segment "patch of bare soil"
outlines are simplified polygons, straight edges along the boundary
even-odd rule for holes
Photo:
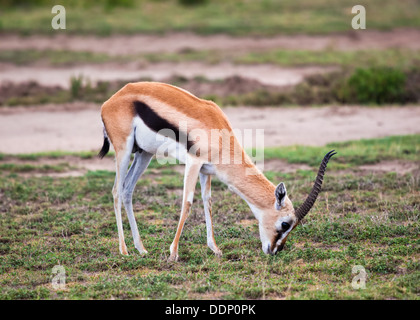
[[[43,151],[65,150],[70,151],[95,150],[101,147],[103,136],[100,117],[100,106],[91,104],[82,103],[64,104],[64,109],[59,105],[48,105],[37,108],[2,108],[0,111],[0,144],[0,152],[13,154],[20,153],[31,153]]]
[[[382,49],[397,47],[401,48],[420,49],[420,30],[402,28],[389,31],[366,30],[324,35],[278,35],[271,37],[236,37],[225,35],[213,35],[203,36],[190,33],[169,33],[162,35],[118,35],[107,37],[86,36],[63,34],[52,36],[35,35],[22,37],[18,35],[2,35],[2,41],[0,41],[0,50],[34,49],[41,50],[51,49],[56,50],[85,51],[105,53],[112,55],[124,55],[141,53],[167,52],[172,53],[184,50],[211,50],[236,51],[258,51],[272,49],[323,50],[323,49],[350,50]]]
[[[253,108],[241,107],[224,109],[234,128],[242,129],[264,129],[264,146],[298,145],[315,145],[320,146],[332,142],[355,140],[363,138],[372,138],[383,137],[391,135],[419,133],[420,109],[416,107],[392,107],[370,108],[354,106],[328,106],[330,107],[310,108]]]
[[[261,170],[266,171],[273,171],[285,173],[293,173],[297,171],[298,170],[312,170],[313,168],[308,165],[304,164],[299,164],[289,163],[286,161],[282,159],[270,159],[268,160],[264,160],[263,165],[262,167],[262,164],[258,166],[258,163],[257,165]]]
[[[406,161],[396,160],[391,161],[383,161],[376,164],[366,165],[359,166],[358,169],[364,171],[377,173],[378,172],[395,172],[402,175],[409,173],[413,173],[415,171],[420,171],[420,163],[415,163]]]
[[[338,69],[335,67],[323,67],[313,66],[290,68],[275,66],[269,64],[247,65],[238,65],[226,62],[214,65],[198,62],[187,62],[173,63],[166,62],[162,63],[145,64],[129,63],[124,64],[112,63],[108,63],[97,65],[83,65],[53,68],[49,67],[35,66],[18,66],[11,64],[0,64],[0,83],[10,82],[17,83],[24,83],[30,81],[36,81],[39,85],[46,86],[57,86],[68,89],[70,86],[70,78],[82,76],[87,79],[93,84],[99,81],[110,81],[140,79],[148,78],[154,81],[163,81],[168,78],[175,76],[180,76],[188,78],[201,77],[204,75],[208,80],[217,80],[232,77],[238,77],[252,79],[266,85],[283,86],[294,85],[302,81],[305,76],[330,72]]]
[[[420,133],[420,108],[416,106],[370,108],[353,106],[330,106],[315,108],[269,108],[235,107],[223,109],[229,119],[233,128],[238,130],[251,129],[254,134],[257,129],[264,129],[264,146],[305,145],[322,146],[328,143],[333,142],[383,137],[393,135],[416,134]],[[0,152],[9,154],[64,150],[69,151],[83,151],[92,150],[99,151],[103,141],[102,123],[100,117],[100,106],[92,103],[73,103],[62,105],[50,105],[25,108],[21,107],[7,108],[0,108]]]
[[[340,175],[349,173],[354,173],[359,174],[363,176],[372,173],[383,173],[394,172],[400,175],[404,175],[408,173],[420,172],[420,163],[416,163],[408,161],[398,160],[392,160],[388,161],[382,161],[378,163],[374,164],[365,165],[359,166],[355,168],[347,170],[333,171],[328,174],[335,175]],[[264,161],[263,167],[259,167],[265,171],[273,171],[285,173],[294,173],[298,170],[311,170],[315,169],[305,164],[291,164],[284,160],[280,159],[271,159]]]

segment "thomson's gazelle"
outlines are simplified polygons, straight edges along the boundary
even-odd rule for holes
[[[116,161],[116,177],[113,189],[114,205],[118,229],[120,253],[128,255],[124,238],[121,214],[122,202],[126,209],[136,249],[142,254],[147,252],[140,238],[132,207],[132,194],[137,181],[149,164],[154,154],[165,153],[185,163],[185,170],[182,209],[175,237],[170,247],[170,260],[178,260],[178,245],[184,224],[190,211],[197,180],[200,176],[201,191],[204,207],[207,230],[207,244],[216,255],[222,255],[214,240],[211,205],[211,176],[215,175],[231,189],[246,201],[259,223],[259,230],[263,252],[273,255],[282,249],[289,234],[309,211],[313,205],[321,188],[323,177],[328,161],[335,153],[329,152],[322,162],[313,189],[301,207],[295,210],[287,195],[285,186],[282,182],[276,187],[263,175],[246,154],[234,135],[228,119],[219,107],[211,101],[203,100],[182,89],[164,83],[148,82],[127,84],[102,105],[101,114],[104,127],[104,144],[98,156],[103,157],[109,151],[110,141],[115,149]],[[127,174],[131,153],[134,153],[134,160]]]

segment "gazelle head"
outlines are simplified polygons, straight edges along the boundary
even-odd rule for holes
[[[318,172],[313,188],[304,202],[299,208],[295,209],[287,195],[287,192],[284,183],[280,183],[275,190],[275,203],[273,208],[261,215],[260,214],[259,228],[263,251],[267,254],[275,254],[282,250],[289,234],[307,214],[313,206],[320,191],[328,161],[336,152],[333,150],[325,155]]]

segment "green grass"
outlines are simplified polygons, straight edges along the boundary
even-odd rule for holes
[[[398,48],[379,50],[374,49],[347,51],[342,51],[330,49],[326,49],[318,51],[308,50],[270,50],[262,52],[252,52],[236,56],[233,60],[238,63],[252,64],[259,63],[270,63],[283,66],[304,66],[309,65],[332,66],[337,66],[349,68],[362,67],[381,67],[385,66],[390,67],[404,68],[419,64],[420,60],[420,51]]]
[[[3,1],[2,15],[0,22],[0,32],[18,32],[24,34],[34,34],[38,33],[51,34],[63,32],[77,34],[85,34],[108,35],[112,33],[161,33],[171,31],[191,31],[204,34],[225,33],[236,35],[271,35],[281,33],[308,33],[312,34],[351,31],[351,21],[354,15],[350,12],[355,2],[348,0],[332,2],[324,0],[301,1],[297,2],[292,0],[280,1],[273,0],[255,1],[244,0],[240,1],[205,1],[201,5],[186,6],[175,0],[148,1],[144,0],[108,1],[100,5],[75,0],[65,2],[67,29],[54,31],[51,27],[52,14],[51,9],[55,3],[51,1],[37,1],[32,3]],[[420,27],[419,3],[414,0],[408,0],[398,5],[398,11],[393,0],[364,0],[357,3],[367,8],[367,29],[388,29],[400,27]]]
[[[39,165],[24,164],[8,163],[1,163],[0,166],[0,170],[3,171],[7,171],[16,173],[17,172],[38,172],[42,173],[49,172],[63,172],[69,169],[69,165],[64,162],[57,165],[51,165],[47,164]]]
[[[72,152],[70,151],[48,151],[46,152],[42,152],[23,154],[8,154],[0,153],[0,160],[7,161],[15,158],[19,160],[39,160],[44,158],[51,159],[55,159],[62,158],[68,156],[78,157],[82,159],[89,159],[97,156],[97,152],[91,151]],[[114,152],[109,152],[106,157],[114,157]]]
[[[216,258],[207,246],[202,204],[196,189],[196,200],[183,232],[180,244],[180,262],[168,263],[169,249],[178,221],[181,200],[182,176],[175,171],[158,167],[148,169],[145,175],[138,183],[134,196],[134,209],[142,238],[149,253],[142,258],[135,250],[125,214],[123,220],[129,257],[119,255],[117,233],[111,192],[114,176],[113,172],[102,171],[90,172],[84,176],[55,178],[24,176],[3,167],[0,172],[0,198],[2,202],[0,213],[0,299],[210,299],[418,299],[420,283],[419,247],[420,181],[418,172],[402,175],[391,172],[361,174],[356,170],[359,164],[372,162],[364,157],[356,162],[352,159],[368,150],[373,153],[372,158],[385,159],[390,155],[400,161],[419,162],[418,136],[408,136],[334,144],[339,154],[331,160],[324,181],[323,190],[315,206],[305,220],[290,236],[284,250],[275,256],[266,256],[261,251],[257,224],[245,202],[231,192],[215,178],[213,185],[213,215],[216,241],[223,252],[222,258]],[[293,173],[270,172],[270,178],[275,183],[285,181],[291,200],[298,206],[309,192],[316,167],[309,173],[300,171]],[[296,162],[297,154],[301,153],[300,161],[311,164],[315,157],[317,166],[322,155],[318,153],[333,146],[329,146],[316,150],[282,148],[275,151],[290,162]],[[353,278],[352,267],[361,264],[367,271],[366,289],[354,290],[350,284]],[[52,288],[52,268],[56,265],[64,266],[66,273],[66,288],[58,291]],[[413,144],[410,150],[418,150],[413,154],[398,153]],[[348,167],[344,173],[336,169],[341,165]]]
[[[58,66],[79,65],[85,63],[93,63],[118,62],[122,61],[124,57],[112,57],[106,54],[81,51],[53,50],[2,50],[0,53],[0,62],[11,63],[18,65],[28,65],[36,63],[44,63],[51,66]]]
[[[383,138],[371,139],[364,139],[353,141],[333,143],[328,144],[324,147],[308,146],[300,146],[302,145],[279,147],[280,148],[271,147],[264,150],[264,160],[275,159],[284,159],[291,163],[298,163],[307,164],[311,166],[317,166],[327,152],[333,149],[339,151],[338,155],[334,159],[336,169],[343,169],[349,167],[356,167],[362,165],[379,163],[380,161],[393,160],[417,161],[420,153],[420,135],[408,135],[404,136],[392,136]]]
[[[197,61],[210,64],[226,61],[238,64],[250,64],[267,63],[290,67],[295,67],[315,65],[322,66],[335,66],[347,68],[364,67],[388,67],[405,68],[420,64],[420,51],[400,48],[379,50],[373,49],[364,50],[346,51],[327,49],[317,51],[311,50],[251,50],[247,53],[221,50],[184,50],[174,53],[113,55],[85,51],[47,50],[0,50],[0,62],[22,65],[30,65],[36,63],[43,63],[50,66],[70,66],[84,64],[99,64],[109,62],[123,63],[136,61],[146,63],[169,62],[180,62]]]

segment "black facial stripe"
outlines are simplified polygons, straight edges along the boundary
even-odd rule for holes
[[[180,143],[180,138],[182,138],[182,142],[187,142],[187,151],[194,145],[193,141],[188,141],[187,137],[187,133],[180,131],[179,128],[158,115],[155,111],[146,104],[140,101],[134,101],[134,106],[136,111],[139,116],[148,127],[153,131],[157,132],[163,129],[167,129],[171,130],[175,133],[176,141]]]
[[[275,241],[272,243],[276,244],[278,240],[282,237],[283,233],[282,231],[277,231],[276,238],[275,236]]]
[[[291,226],[290,224],[286,222],[282,222],[282,228],[281,230],[277,230],[277,233],[274,240],[273,244],[275,245],[280,238],[289,230]]]

